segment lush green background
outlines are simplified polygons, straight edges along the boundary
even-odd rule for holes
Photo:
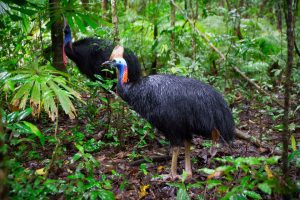
[[[101,162],[97,159],[100,153],[109,149],[122,150],[126,149],[128,154],[122,159],[130,161],[143,157],[143,147],[158,141],[167,149],[166,141],[156,135],[150,125],[128,109],[120,99],[112,100],[101,91],[101,87],[110,88],[114,80],[107,80],[101,83],[91,82],[81,75],[73,63],[69,61],[66,72],[57,71],[52,65],[51,44],[51,26],[55,20],[65,17],[71,28],[75,40],[86,37],[95,37],[113,40],[111,19],[110,2],[106,11],[101,8],[101,2],[96,0],[78,1],[60,1],[60,6],[53,14],[54,18],[50,21],[49,2],[41,0],[29,1],[7,1],[0,1],[0,73],[1,131],[1,165],[6,191],[2,192],[12,199],[56,199],[62,196],[66,199],[113,199],[124,191],[128,191],[130,187],[125,173],[114,170],[100,174]],[[170,25],[171,6],[169,1],[155,0],[117,1],[117,12],[121,43],[135,52],[138,57],[145,75],[153,72],[175,74],[194,78],[210,84],[223,94],[233,111],[237,127],[246,131],[255,131],[260,139],[267,142],[275,138],[278,142],[274,149],[281,150],[280,134],[283,129],[282,120],[283,108],[274,103],[273,98],[283,102],[286,60],[287,56],[286,28],[284,15],[285,10],[283,2],[274,0],[229,0],[225,1],[189,0],[176,0],[177,5],[182,9],[176,11],[175,26]],[[258,148],[255,157],[241,157],[236,153],[228,157],[216,157],[212,168],[199,167],[197,173],[210,174],[210,178],[187,183],[168,183],[168,187],[175,188],[177,199],[208,199],[212,198],[235,199],[276,199],[281,193],[290,192],[293,197],[299,197],[300,183],[299,131],[300,65],[299,55],[295,52],[292,73],[292,86],[290,118],[289,128],[292,133],[290,145],[289,168],[294,172],[288,183],[282,183],[279,157],[273,152],[261,156]],[[234,70],[236,66],[270,95],[261,94]],[[300,21],[296,20],[295,37],[296,45],[300,47]],[[147,176],[149,169],[146,161],[137,168],[141,175]],[[59,169],[66,166],[72,166],[63,177],[57,176]],[[249,122],[251,113],[255,113],[262,121]],[[143,197],[148,195],[146,187],[140,187],[139,196]],[[224,60],[210,46],[212,45],[225,55]],[[127,146],[130,140],[135,141],[134,148],[129,150]],[[288,191],[282,189],[282,184],[290,186]],[[281,12],[282,27],[277,21]],[[175,34],[174,44],[171,39],[171,34]],[[193,26],[187,21],[186,16],[193,22]],[[206,150],[212,145],[207,141]],[[295,12],[298,19],[300,11]],[[157,187],[154,193],[159,194]]]

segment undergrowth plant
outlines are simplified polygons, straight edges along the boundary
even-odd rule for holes
[[[23,109],[27,106],[30,106],[32,109],[32,114],[38,116],[41,111],[45,111],[53,121],[57,118],[59,106],[61,106],[65,113],[72,119],[74,119],[76,115],[76,110],[72,102],[74,98],[81,100],[81,95],[69,86],[67,79],[68,75],[60,71],[56,70],[50,65],[39,66],[36,62],[31,63],[33,64],[28,64],[23,67],[9,73],[11,74],[8,76],[7,72],[2,72],[3,74],[0,80],[3,84],[2,91],[9,93],[10,91],[12,94],[12,99],[10,100],[10,104],[18,109]]]

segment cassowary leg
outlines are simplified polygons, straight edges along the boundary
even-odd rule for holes
[[[172,157],[171,168],[171,172],[170,174],[172,178],[176,178],[177,176],[177,164],[178,158],[180,147],[176,146],[175,146],[173,147],[172,148]]]
[[[185,171],[187,172],[188,176],[188,178],[191,178],[192,176],[191,157],[190,159],[191,155],[190,157],[191,149],[191,143],[190,141],[186,141],[184,142],[185,148]]]

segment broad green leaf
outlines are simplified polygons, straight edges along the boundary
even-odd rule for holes
[[[272,190],[268,183],[260,183],[262,184],[258,184],[258,188],[265,193],[271,195],[272,191]]]
[[[100,193],[99,191],[99,198],[102,200],[115,200],[115,197],[113,192],[108,190],[99,189]]]
[[[75,26],[74,28],[74,24],[72,16],[68,15],[66,16],[67,20],[68,25],[69,23],[70,28],[74,30]]]
[[[86,29],[83,22],[82,21],[77,15],[74,15],[74,18],[78,27],[80,30],[81,31],[85,33],[86,31]]]
[[[19,132],[24,133],[31,133],[31,129],[29,127],[22,123],[14,123],[12,127],[13,128],[18,130]]]
[[[14,96],[11,102],[12,102],[12,104],[21,107],[19,108],[24,108],[26,104],[27,99],[30,92],[33,84],[35,82],[31,81],[29,82],[28,82],[23,85],[19,88],[17,93]]]
[[[13,112],[7,115],[6,122],[8,124],[14,121],[18,118],[19,114],[19,111],[14,111],[16,112]]]
[[[2,81],[9,77],[10,75],[10,73],[6,72],[1,72],[0,75],[0,81]]]
[[[212,174],[216,171],[214,169],[204,168],[198,170],[207,174]]]
[[[250,191],[246,190],[242,193],[249,197],[250,197],[254,199],[262,199],[261,195],[253,191]]]
[[[293,161],[295,157],[299,156],[298,157],[300,156],[300,150],[295,150],[297,151],[293,151],[293,152],[289,154],[288,158],[289,162]]]
[[[266,163],[271,165],[272,164],[277,164],[279,160],[281,157],[282,156],[273,156],[269,158],[267,158]]]
[[[176,200],[190,200],[190,198],[186,190],[187,189],[179,188],[177,193]]]
[[[85,21],[94,29],[98,28],[99,26],[95,20],[91,17],[87,15],[81,14],[78,15],[81,16],[82,20],[83,18],[84,20]]]
[[[77,153],[72,157],[72,161],[73,163],[82,157],[82,154],[81,153]]]
[[[38,106],[38,107],[40,106],[41,94],[41,86],[39,82],[37,81],[35,81],[35,83],[32,89],[30,101],[35,105],[33,106]]]
[[[219,180],[208,180],[207,183],[207,188],[210,189],[214,188],[216,186],[221,185],[222,182]]]
[[[84,154],[84,150],[83,146],[82,146],[78,144],[75,145],[80,152],[80,153]]]
[[[36,10],[32,10],[27,8],[14,6],[10,4],[10,8],[11,8],[25,14],[30,16],[31,15],[35,14],[37,11]]]
[[[32,108],[28,108],[24,110],[19,113],[17,121],[20,121],[24,119],[32,113]]]
[[[45,142],[45,138],[44,136],[40,131],[34,124],[24,121],[22,122],[28,127],[29,127],[33,134],[34,134],[40,139],[40,143],[44,146]]]
[[[53,91],[48,87],[46,83],[42,83],[41,86],[43,97],[43,102],[42,102],[44,109],[48,114],[50,118],[54,121],[58,115],[58,109],[55,102],[54,97]]]
[[[54,92],[60,103],[60,104],[65,112],[67,114],[68,114],[71,119],[74,119],[76,114],[76,110],[73,104],[70,99],[70,96],[67,91],[63,90],[56,85],[52,80],[49,80],[48,82],[50,86],[50,87]]]

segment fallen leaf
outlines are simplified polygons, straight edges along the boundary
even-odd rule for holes
[[[147,189],[151,188],[150,187],[150,185],[143,185],[140,187],[139,198],[140,199],[142,199],[144,197],[148,194]]]
[[[160,173],[165,170],[165,167],[163,166],[158,166],[157,169],[158,173]]]
[[[260,147],[259,150],[260,153],[265,153],[269,151],[267,148]]]
[[[46,173],[44,169],[45,168],[41,168],[39,169],[38,169],[34,172],[38,175],[45,175]]]
[[[271,169],[270,169],[268,165],[265,165],[265,170],[267,174],[268,178],[268,179],[272,179],[274,176]]]
[[[208,175],[207,180],[209,180],[214,178],[216,178],[214,179],[219,178],[223,175],[224,171],[216,171],[212,174]]]
[[[96,160],[101,163],[106,159],[106,156],[105,155],[101,155],[101,156],[96,157]]]
[[[243,98],[243,97],[241,93],[239,92],[238,92],[235,97],[235,101],[238,102],[244,99]]]
[[[116,157],[121,159],[125,157],[127,154],[126,152],[121,152],[123,151],[119,152],[120,153],[116,154]]]

